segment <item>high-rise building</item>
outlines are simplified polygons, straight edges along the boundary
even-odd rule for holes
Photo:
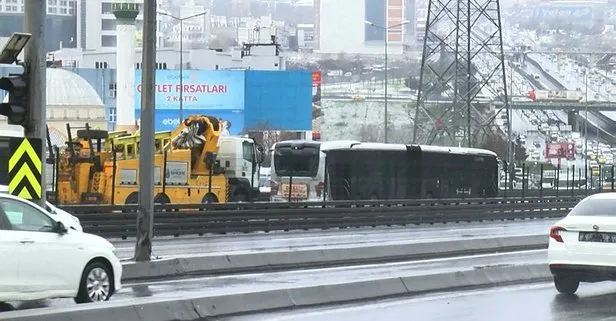
[[[47,33],[45,39],[45,49],[48,51],[56,50],[61,47],[76,47],[76,31],[75,0],[47,0],[47,14],[45,24]],[[0,37],[9,37],[12,33],[23,31],[24,17],[24,0],[0,0]]]
[[[113,13],[112,4],[117,1],[109,0],[76,0],[77,26],[77,38],[78,48],[98,50],[104,48],[115,48],[117,43],[116,18]],[[137,18],[136,25],[138,44],[140,44],[143,27],[143,21],[142,8],[143,0],[121,0],[125,2],[134,2],[140,4],[140,12]],[[158,15],[157,20],[157,47],[163,46],[163,35],[161,27],[162,15]]]
[[[163,17],[163,23],[165,27],[165,47],[172,47],[179,48],[180,39],[182,39],[182,44],[184,49],[197,48],[204,48],[210,42],[211,26],[211,15],[205,6],[199,4],[194,0],[184,0],[181,6],[177,7],[179,13],[178,18],[184,19],[181,24],[177,19],[167,17]]]
[[[315,12],[314,16],[315,48],[318,52],[325,53],[378,54],[384,53],[384,43],[387,36],[388,52],[394,54],[402,54],[404,46],[408,44],[408,37],[404,37],[413,21],[405,25],[400,25],[407,19],[414,16],[409,11],[405,11],[405,7],[409,5],[409,1],[403,0],[315,0],[314,8]],[[386,30],[386,26],[397,26]]]

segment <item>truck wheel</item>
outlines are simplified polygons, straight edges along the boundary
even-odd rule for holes
[[[138,204],[138,192],[134,192],[130,194],[129,195],[125,200],[125,204],[128,205]],[[134,210],[122,210],[123,213],[130,213],[135,212]]]
[[[202,198],[202,203],[208,204],[213,203],[217,203],[219,202],[218,198],[215,194],[209,193]]]
[[[171,203],[169,198],[166,194],[162,193],[158,193],[154,198],[154,202],[155,206],[158,205],[164,205],[169,204]],[[162,209],[159,211],[164,212],[172,211],[173,210],[167,209]]]
[[[233,196],[233,197],[232,201],[235,202],[241,203],[242,202],[248,202],[249,199],[245,192],[242,189],[241,191],[237,191]]]

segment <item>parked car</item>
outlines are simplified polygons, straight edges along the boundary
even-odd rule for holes
[[[581,282],[597,282],[611,280],[616,280],[616,210],[616,193],[601,193],[589,196],[578,203],[567,216],[559,221],[551,228],[549,237],[548,257],[549,267],[553,276],[556,289],[561,293],[572,294],[576,292]]]
[[[65,297],[72,297],[78,303],[107,301],[121,286],[122,266],[111,243],[101,237],[67,228],[58,214],[53,214],[33,202],[5,193],[0,193],[0,302],[26,301]]]
[[[46,204],[46,210],[50,213],[48,214],[57,215],[58,219],[62,221],[66,227],[78,231],[82,233],[83,229],[79,219],[75,216],[65,211],[54,206],[54,205],[47,201]],[[4,185],[0,185],[0,193],[8,194],[9,190],[8,186]]]

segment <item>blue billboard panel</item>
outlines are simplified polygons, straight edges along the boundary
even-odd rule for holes
[[[202,109],[200,110],[193,109],[184,111],[184,117],[197,114],[219,117],[223,122],[231,135],[238,135],[242,133],[244,129],[244,110],[234,110],[222,109],[218,110],[208,109]],[[173,131],[180,125],[179,111],[177,110],[165,109],[155,110],[155,131]],[[135,110],[135,117],[139,123],[140,117],[140,109]]]
[[[180,97],[181,91],[183,96],[183,109],[188,110],[240,110],[244,109],[244,71],[188,70],[183,71],[183,93],[180,84],[179,70],[156,70],[155,94],[156,104],[155,108],[158,110],[163,109],[175,110],[179,109]],[[141,70],[137,69],[135,76],[135,110],[140,109],[141,93]]]
[[[255,130],[263,130],[268,129],[298,131],[307,131],[312,129],[312,73],[304,71],[262,71],[250,70],[245,72],[245,128]]]

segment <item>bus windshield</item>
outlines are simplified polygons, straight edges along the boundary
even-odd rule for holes
[[[291,146],[277,146],[275,150],[274,165],[275,171],[277,176],[314,177],[318,176],[319,162],[319,145],[309,146],[304,145],[301,149],[295,149]]]

